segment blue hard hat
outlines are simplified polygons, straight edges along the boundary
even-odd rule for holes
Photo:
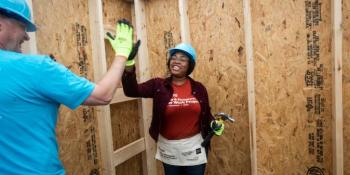
[[[185,43],[181,43],[177,45],[176,46],[176,47],[169,49],[169,55],[171,56],[177,52],[184,52],[194,63],[196,60],[196,54],[195,49],[190,45],[192,44]]]
[[[26,0],[0,0],[0,13],[8,17],[13,18],[24,23],[26,26],[26,30],[27,32],[31,32],[36,31],[36,27],[33,21],[32,20],[30,9],[27,3],[26,4]]]

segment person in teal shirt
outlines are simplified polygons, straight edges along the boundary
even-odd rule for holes
[[[23,42],[30,39],[27,32],[34,32],[36,27],[32,20],[28,5],[25,0],[1,0],[0,3],[0,175],[64,175],[65,171],[59,159],[55,128],[58,115],[58,110],[61,104],[73,109],[77,108],[80,105],[87,105],[92,106],[109,104],[120,81],[126,63],[132,64],[137,50],[133,43],[133,29],[127,20],[122,20],[117,23],[117,37],[113,37],[109,38],[116,55],[111,67],[105,75],[99,82],[95,84],[82,77],[77,76],[64,66],[52,60],[49,56],[41,55],[26,55],[21,53],[21,46]]]

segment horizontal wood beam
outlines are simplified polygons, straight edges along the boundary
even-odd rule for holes
[[[113,165],[115,166],[119,165],[132,157],[142,152],[143,151],[145,151],[145,139],[143,138],[141,138],[117,150],[113,153]]]

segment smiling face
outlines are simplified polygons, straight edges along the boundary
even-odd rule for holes
[[[187,76],[187,72],[189,67],[189,57],[185,54],[181,52],[177,52],[171,56],[170,59],[169,66],[169,70],[172,76],[179,78],[185,77]]]
[[[9,18],[2,16],[0,16],[0,47],[5,50],[17,52],[21,53],[22,52],[21,47],[24,41],[28,41],[30,39],[26,31],[26,25],[23,23],[14,19]]]

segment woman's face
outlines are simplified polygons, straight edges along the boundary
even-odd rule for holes
[[[189,67],[189,57],[185,54],[181,52],[176,52],[175,54],[170,57],[169,68],[171,75],[178,78],[186,77],[187,75],[187,71]]]

